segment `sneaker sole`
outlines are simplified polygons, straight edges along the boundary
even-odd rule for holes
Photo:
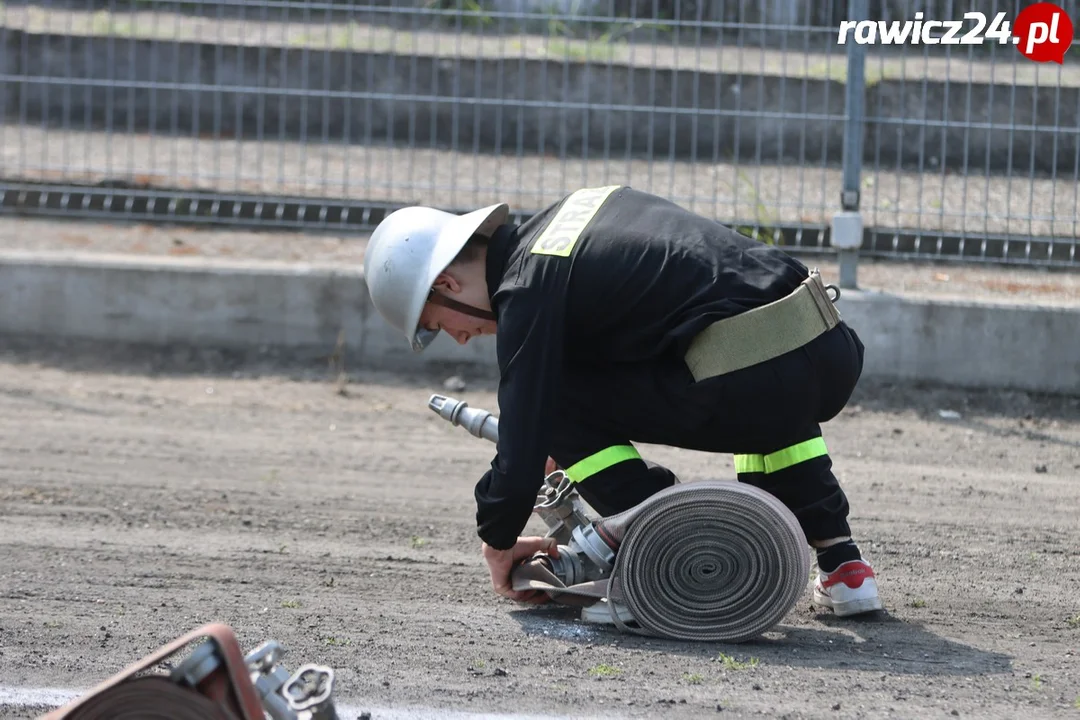
[[[879,597],[875,597],[851,600],[844,602],[836,602],[829,599],[815,596],[814,600],[815,604],[832,610],[836,616],[843,617],[883,610],[883,605]]]

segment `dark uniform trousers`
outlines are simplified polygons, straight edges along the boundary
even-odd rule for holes
[[[850,535],[847,498],[836,480],[820,426],[837,415],[849,400],[863,369],[864,346],[854,331],[843,323],[803,347],[764,363],[696,383],[681,357],[673,355],[655,363],[567,369],[550,454],[576,484],[581,496],[604,517],[632,507],[677,481],[673,471],[643,459],[632,443],[658,444],[698,451],[733,454],[737,479],[776,495],[798,518],[809,542]],[[730,471],[718,461],[715,476],[722,479]]]

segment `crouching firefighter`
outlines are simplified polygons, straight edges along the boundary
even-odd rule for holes
[[[813,602],[843,616],[882,609],[874,573],[850,535],[848,501],[834,474],[821,427],[845,407],[862,372],[864,347],[855,332],[841,320],[820,277],[791,256],[655,196],[623,186],[579,189],[520,225],[508,223],[508,205],[498,204],[460,216],[417,205],[393,212],[378,225],[365,252],[365,277],[375,309],[420,352],[443,330],[461,345],[478,336],[495,334],[499,372],[499,436],[496,456],[475,487],[478,533],[495,592],[521,602],[534,598],[511,590],[510,572],[516,562],[553,547],[553,540],[521,536],[550,465],[563,468],[584,499],[604,517],[631,508],[678,480],[671,470],[642,458],[634,442],[733,455],[737,479],[771,493],[793,511],[817,557]],[[595,620],[611,615],[602,607]]]

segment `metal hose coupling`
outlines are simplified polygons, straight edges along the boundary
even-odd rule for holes
[[[541,564],[553,575],[567,586],[608,579],[615,565],[615,549],[607,544],[592,523],[583,527],[575,527],[571,532],[571,538],[568,543],[558,545],[558,555],[553,557],[543,553],[538,554],[528,561]]]
[[[281,663],[285,650],[279,642],[270,640],[245,656],[244,660],[249,676],[267,717],[273,720],[338,720],[333,697],[335,674],[331,668],[307,663],[291,674]],[[172,670],[169,678],[179,686],[197,688],[222,667],[222,662],[215,646],[210,643],[203,643],[182,663]]]
[[[285,651],[277,641],[268,641],[245,657],[233,628],[220,623],[211,623],[177,638],[122,670],[75,700],[43,716],[41,720],[140,720],[151,717],[163,717],[161,708],[168,708],[168,717],[177,720],[339,720],[333,696],[336,675],[330,667],[306,663],[290,674],[280,663]],[[185,651],[195,643],[199,643],[184,657]]]
[[[498,418],[490,412],[469,407],[466,402],[435,394],[431,396],[428,402],[429,408],[453,425],[464,427],[471,435],[497,443],[498,441]]]

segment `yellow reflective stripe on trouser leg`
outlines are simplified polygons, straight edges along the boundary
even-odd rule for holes
[[[764,456],[765,473],[777,472],[797,464],[819,457],[827,455],[828,453],[823,437],[817,437]]]
[[[827,448],[822,437],[818,437],[794,445],[766,455],[759,455],[747,454],[735,455],[735,469],[738,474],[753,473],[774,473],[790,467],[828,454]]]
[[[631,445],[618,445],[606,448],[583,459],[566,469],[565,472],[572,482],[577,483],[616,464],[627,460],[640,459],[640,453]]]

